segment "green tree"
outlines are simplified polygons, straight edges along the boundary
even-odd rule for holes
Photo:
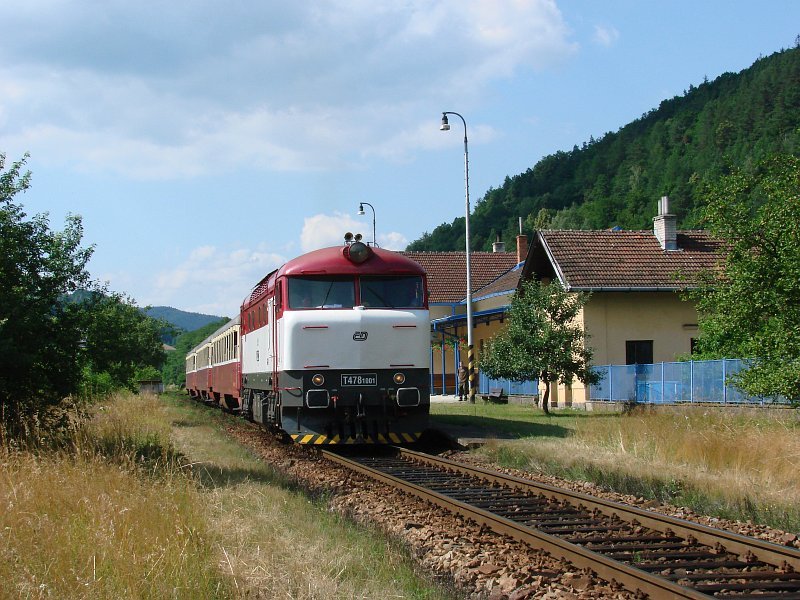
[[[800,401],[800,227],[800,159],[793,156],[777,155],[759,163],[752,172],[735,171],[707,189],[705,219],[708,229],[728,245],[727,259],[719,272],[709,274],[703,286],[691,296],[697,301],[700,334],[697,352],[704,358],[733,357],[753,359],[752,367],[738,375],[738,384],[749,393],[757,395],[781,395],[796,402]]]
[[[108,373],[113,387],[120,388],[136,389],[136,382],[141,372],[153,373],[153,369],[160,370],[164,362],[165,354],[161,339],[162,329],[169,326],[165,322],[148,317],[131,299],[122,294],[97,293],[81,304],[84,316],[83,333],[83,344],[87,363],[92,374]]]
[[[549,384],[557,380],[568,385],[575,377],[585,384],[596,382],[599,376],[589,368],[593,352],[585,346],[585,335],[577,319],[582,308],[588,299],[587,295],[568,292],[557,282],[544,285],[536,281],[527,281],[513,298],[509,312],[509,325],[490,341],[480,360],[479,368],[492,378],[506,378],[518,381],[537,379],[546,386],[541,408],[549,414]]]
[[[5,170],[5,155],[0,153],[0,417],[2,428],[12,435],[20,435],[27,431],[34,417],[78,389],[81,377],[80,353],[81,325],[81,311],[76,305],[61,302],[61,297],[89,284],[89,275],[85,268],[94,248],[81,248],[83,230],[79,216],[68,216],[63,232],[51,232],[46,214],[27,219],[22,207],[14,202],[14,197],[29,188],[30,172],[22,172],[28,155]]]

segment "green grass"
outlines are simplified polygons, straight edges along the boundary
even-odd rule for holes
[[[452,597],[448,591],[417,575],[415,562],[402,547],[382,534],[354,523],[328,510],[325,496],[310,497],[296,485],[229,437],[222,429],[234,423],[250,427],[219,412],[181,398],[168,397],[164,400],[174,425],[173,434],[176,445],[191,461],[206,490],[206,505],[224,557],[224,567],[233,578],[239,592],[258,589],[266,597],[309,598],[402,598],[435,599]]]
[[[747,520],[794,532],[800,531],[800,412],[787,410],[731,409],[680,407],[631,414],[555,411],[549,416],[531,406],[478,404],[474,405],[454,404],[436,404],[432,406],[432,421],[476,425],[491,433],[511,434],[516,440],[496,440],[477,451],[504,466],[579,481],[591,481],[609,490],[690,508],[699,513],[731,519]]]
[[[592,415],[583,411],[554,411],[548,416],[539,409],[528,405],[487,403],[479,400],[474,404],[468,403],[432,403],[431,408],[431,424],[442,423],[464,426],[475,426],[492,433],[502,434],[520,438],[533,437],[563,438],[572,435],[579,422],[591,418],[608,418],[603,415]]]

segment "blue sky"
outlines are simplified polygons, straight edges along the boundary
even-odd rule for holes
[[[759,57],[793,46],[800,31],[800,3],[795,0],[740,1],[444,0],[339,0],[308,2],[180,0],[165,2],[114,0],[6,0],[0,4],[0,149],[11,162],[29,151],[32,188],[18,198],[28,214],[49,213],[52,228],[61,230],[67,213],[82,215],[86,245],[97,246],[89,268],[94,278],[130,295],[141,305],[168,305],[185,310],[232,316],[251,287],[267,272],[304,251],[339,243],[347,230],[372,238],[372,213],[356,215],[360,200],[375,206],[378,244],[394,250],[464,213],[463,127],[456,118],[449,133],[438,131],[442,110],[461,112],[467,121],[470,157],[470,192],[473,205],[488,189],[534,165],[543,156],[615,130],[707,77],[743,70]]]

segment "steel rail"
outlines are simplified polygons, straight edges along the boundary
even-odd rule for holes
[[[708,599],[707,595],[611,559],[587,549],[485,510],[398,478],[327,450],[323,450],[322,454],[325,458],[409,493],[487,526],[496,532],[508,535],[517,540],[536,548],[540,548],[555,556],[566,559],[578,567],[590,568],[600,577],[608,581],[615,581],[631,590],[639,590],[655,598]],[[465,466],[442,459],[436,459],[444,461],[440,465],[448,468]],[[484,476],[483,469],[472,474]],[[426,456],[412,451],[414,457]],[[468,473],[466,466],[464,471],[458,470],[463,473]],[[402,450],[404,454],[411,451]]]
[[[612,501],[532,481],[477,467],[473,467],[438,457],[424,454],[398,447],[398,452],[417,461],[482,479],[504,486],[539,494],[574,504],[580,503],[590,509],[596,509],[606,514],[615,514],[618,518],[630,522],[635,521],[642,525],[661,531],[668,529],[674,533],[686,538],[692,537],[711,548],[721,543],[727,551],[743,556],[752,555],[759,561],[779,567],[786,565],[796,572],[800,572],[800,550],[790,547],[782,546],[762,540],[714,528]]]

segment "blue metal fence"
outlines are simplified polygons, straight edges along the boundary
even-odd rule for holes
[[[635,365],[610,365],[594,367],[601,377],[601,382],[590,387],[590,398],[594,401],[613,401],[658,404],[667,404],[683,402],[696,403],[753,404],[787,403],[783,397],[755,397],[747,395],[732,384],[730,377],[747,366],[745,362],[736,358],[704,361],[669,362]]]
[[[502,388],[505,395],[521,395],[534,396],[538,394],[538,380],[519,382],[506,379],[491,379],[483,373],[479,371],[478,393],[483,394],[488,394],[491,388]]]

